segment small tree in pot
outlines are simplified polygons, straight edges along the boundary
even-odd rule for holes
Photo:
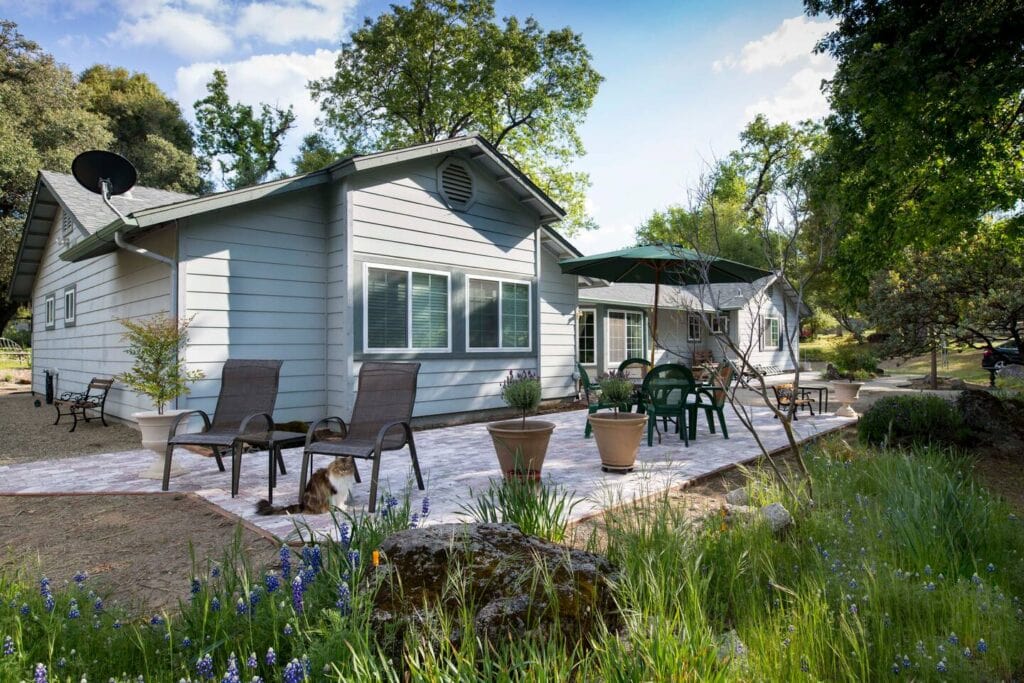
[[[639,449],[640,442],[647,419],[645,415],[631,412],[620,412],[620,407],[629,405],[636,389],[632,381],[620,372],[606,373],[598,378],[603,401],[613,404],[613,413],[595,413],[588,416],[599,451],[604,471],[626,473],[633,470]]]
[[[538,408],[541,398],[541,383],[539,377],[530,370],[515,372],[511,371],[501,385],[501,395],[507,406],[521,412],[522,419],[489,424],[487,428],[492,438],[501,470],[505,478],[520,478],[539,479],[551,434],[555,427],[554,423],[537,420],[527,420],[527,415]]]

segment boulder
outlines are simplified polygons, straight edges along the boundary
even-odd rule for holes
[[[726,496],[726,502],[731,505],[738,506],[746,506],[749,502],[749,494],[746,488],[739,488],[729,491]]]
[[[780,533],[793,524],[793,518],[789,511],[780,503],[776,502],[763,507],[759,510],[759,514],[769,525],[774,533]]]
[[[464,605],[474,608],[473,623],[476,637],[495,643],[528,633],[543,637],[557,630],[569,640],[585,645],[601,619],[613,631],[620,625],[609,582],[617,576],[616,570],[604,556],[571,549],[525,534],[514,524],[477,523],[473,524],[443,524],[405,530],[388,537],[381,545],[381,566],[366,580],[374,591],[372,626],[382,648],[397,659],[405,631],[429,624],[440,609],[457,616]],[[445,635],[457,644],[461,637],[460,632]],[[546,580],[535,581],[539,571]]]

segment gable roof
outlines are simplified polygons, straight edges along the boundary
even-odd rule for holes
[[[118,218],[117,214],[109,208],[99,195],[86,190],[71,175],[42,169],[38,174],[14,266],[12,279],[9,288],[9,297],[16,302],[28,299],[55,219],[61,207],[70,214],[87,237]],[[121,212],[126,214],[169,203],[190,199],[192,195],[138,186],[128,193],[111,197],[111,201]]]

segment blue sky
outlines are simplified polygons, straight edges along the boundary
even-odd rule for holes
[[[820,117],[828,107],[818,85],[834,71],[830,58],[810,53],[813,43],[831,27],[827,22],[805,18],[797,0],[717,2],[655,0],[632,2],[597,0],[497,0],[498,15],[534,15],[545,29],[567,26],[582,34],[604,82],[581,133],[588,153],[577,165],[592,176],[588,204],[601,229],[572,239],[587,254],[631,244],[635,227],[654,211],[685,200],[686,187],[696,179],[707,161],[736,147],[738,132],[759,111],[775,121]],[[389,3],[376,0],[35,0],[0,0],[0,16],[16,21],[23,33],[77,72],[99,61],[147,73],[192,116],[192,103],[202,95],[213,68],[227,69],[230,95],[242,101],[294,105],[299,119],[278,162],[286,168],[303,134],[313,128],[317,109],[305,92],[306,81],[332,72],[333,52],[353,27],[387,9]]]

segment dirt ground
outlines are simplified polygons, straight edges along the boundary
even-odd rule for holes
[[[116,601],[141,616],[164,609],[176,609],[179,600],[187,600],[193,570],[189,547],[193,548],[197,566],[205,573],[208,560],[219,562],[231,545],[237,523],[200,498],[186,494],[120,495],[32,496],[0,496],[0,573],[19,571],[32,583],[45,573],[57,586],[69,582],[79,569],[89,573],[88,585],[111,604]],[[240,550],[252,567],[266,567],[276,559],[277,544],[243,526]]]

